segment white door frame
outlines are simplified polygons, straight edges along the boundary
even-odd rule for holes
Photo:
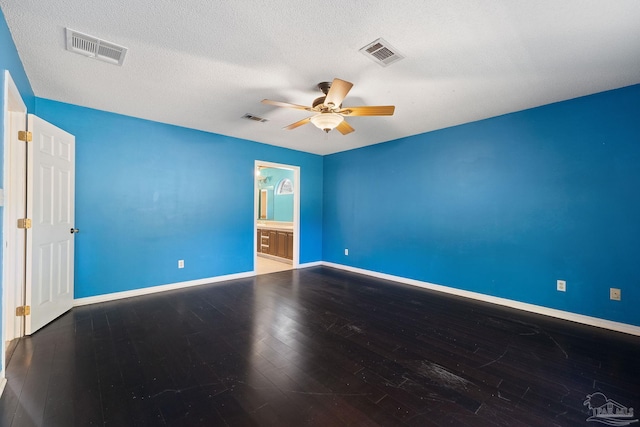
[[[257,237],[259,206],[259,189],[256,174],[260,167],[288,169],[294,171],[294,180],[293,185],[294,189],[293,202],[293,254],[292,267],[295,269],[299,267],[300,231],[300,167],[298,166],[269,162],[267,161],[255,160],[254,171],[252,178],[254,183],[254,230],[253,235],[254,245],[253,249],[254,257],[253,264],[255,273],[257,269]]]
[[[15,315],[16,307],[22,305],[24,289],[24,250],[26,243],[26,233],[16,231],[19,209],[24,210],[26,194],[22,194],[22,189],[26,189],[26,145],[18,141],[17,130],[26,130],[27,108],[9,72],[4,70],[3,111],[4,134],[3,138],[4,154],[3,177],[3,237],[2,276],[2,325],[1,329],[2,343],[0,374],[0,380],[4,378],[5,354],[5,342],[23,336],[23,324]],[[22,145],[21,150],[15,149]]]

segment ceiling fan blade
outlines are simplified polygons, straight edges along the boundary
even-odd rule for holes
[[[357,107],[346,107],[336,112],[345,116],[388,116],[393,115],[395,110],[395,106],[361,106]]]
[[[288,103],[287,102],[275,101],[267,99],[263,99],[261,102],[263,103],[280,107],[291,108],[309,111],[313,111],[311,107]]]
[[[334,129],[337,129],[341,134],[345,135],[354,131],[355,129],[348,124],[346,120],[344,120]]]
[[[297,122],[291,124],[283,128],[283,129],[287,130],[291,130],[301,126],[310,122],[311,117],[307,117],[307,118],[301,120]]]
[[[324,101],[324,105],[327,106],[332,103],[334,107],[339,107],[349,91],[354,84],[337,78],[336,77],[333,81]]]

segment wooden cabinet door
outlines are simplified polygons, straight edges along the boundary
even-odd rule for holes
[[[277,256],[282,258],[286,258],[287,254],[287,234],[286,232],[278,231],[277,234]]]
[[[277,248],[278,244],[277,233],[276,231],[269,231],[269,249],[268,253],[271,255],[277,256]]]
[[[289,232],[285,234],[287,234],[286,242],[287,240],[287,245],[286,258],[292,260],[293,260],[293,233]]]
[[[263,253],[282,258],[293,260],[293,233],[291,232],[271,230],[261,229],[257,229],[258,252]]]

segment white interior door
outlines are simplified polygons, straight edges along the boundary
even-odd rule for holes
[[[25,317],[25,334],[30,335],[73,307],[74,264],[74,246],[75,140],[74,136],[33,115],[28,114],[28,127],[32,134],[32,142],[27,145],[27,217],[32,219],[32,228],[27,231],[27,243],[25,301],[32,313]]]

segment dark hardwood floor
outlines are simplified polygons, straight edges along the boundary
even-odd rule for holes
[[[32,336],[18,341],[7,368],[8,383],[0,402],[0,426],[9,426],[287,426],[396,425],[419,426],[529,426],[604,425],[586,421],[592,414],[584,403],[588,395],[598,392],[626,407],[640,408],[640,338],[446,295],[323,267],[267,275],[76,308]]]

